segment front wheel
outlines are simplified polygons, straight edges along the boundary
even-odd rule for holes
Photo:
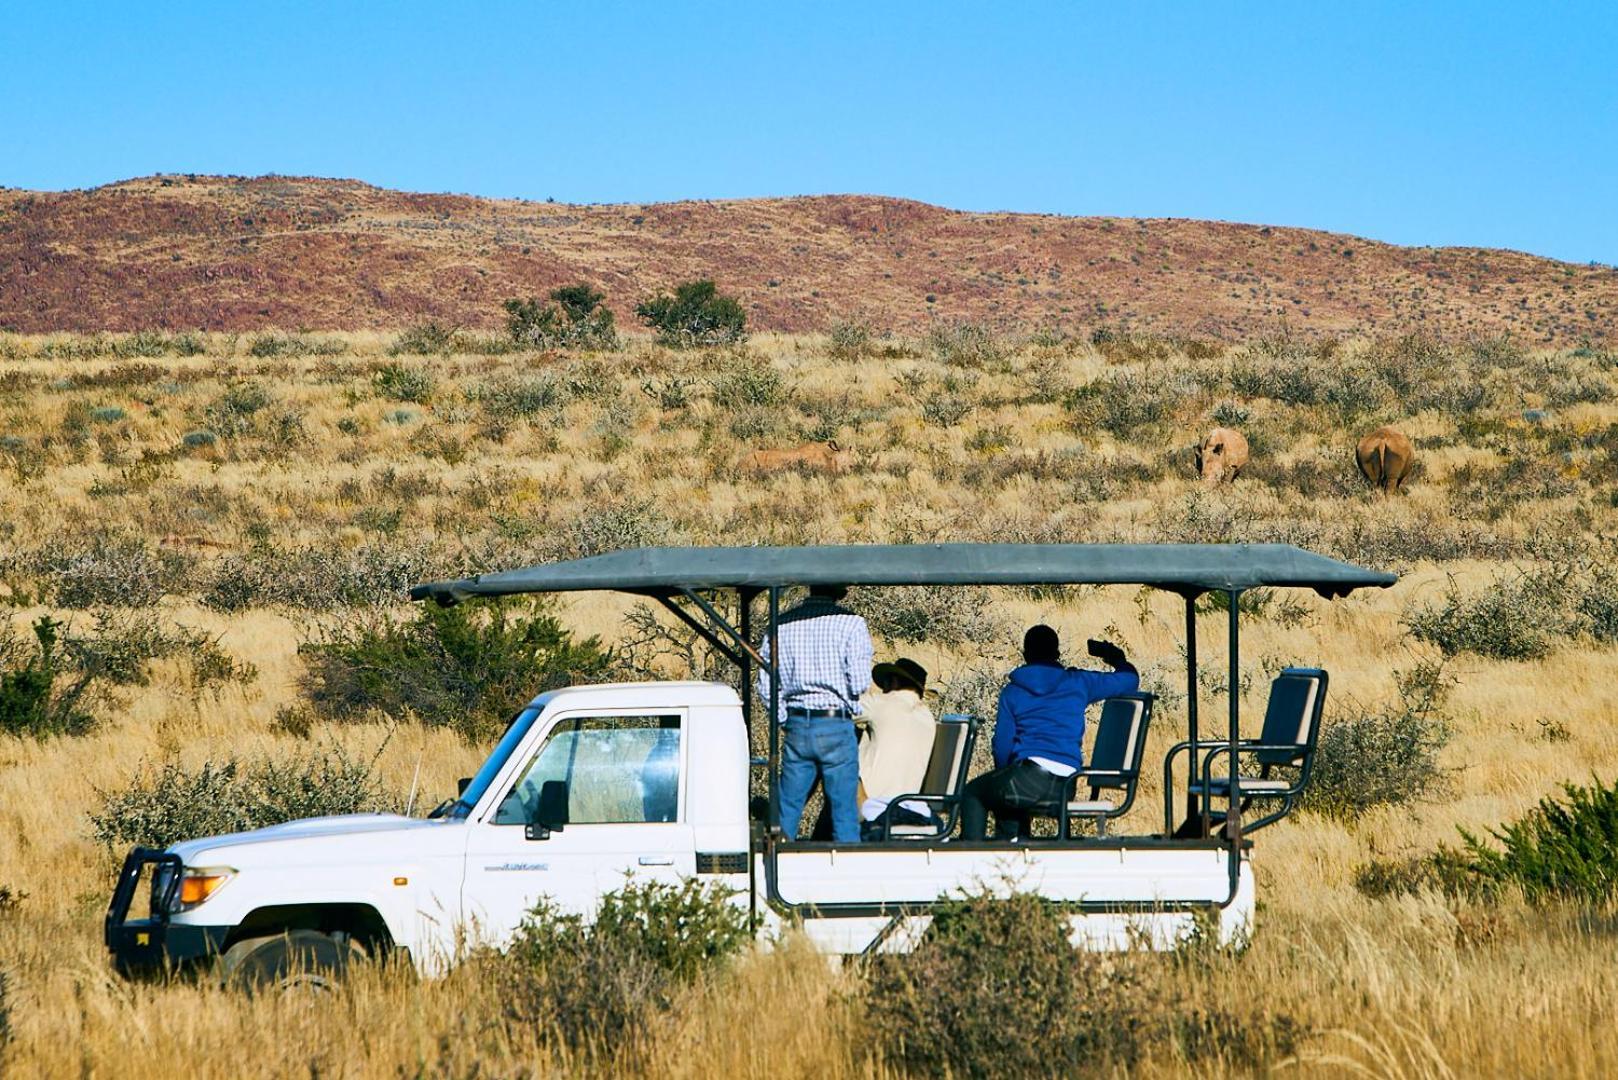
[[[359,944],[347,935],[336,936],[311,930],[292,930],[278,935],[245,939],[231,946],[221,959],[221,973],[225,985],[253,991],[265,989],[330,991],[350,964],[364,955]]]

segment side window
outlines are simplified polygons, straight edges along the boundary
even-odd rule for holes
[[[557,723],[524,774],[496,809],[493,824],[520,825],[538,819],[542,801],[552,819],[547,824],[675,822],[678,808],[681,725],[679,716],[574,717]],[[565,808],[564,821],[554,820]]]

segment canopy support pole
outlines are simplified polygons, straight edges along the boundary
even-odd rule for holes
[[[732,663],[739,667],[742,663],[742,657],[711,629],[703,624],[678,604],[670,597],[660,595],[655,597],[660,604],[694,632],[711,647]]]
[[[753,731],[754,663],[762,663],[756,651],[749,647],[740,656],[741,683],[740,694],[745,727],[751,737]],[[752,644],[752,604],[757,594],[757,589],[743,587],[738,589],[739,613],[739,631],[742,641]],[[749,742],[749,755],[752,753],[750,737]]]
[[[1224,826],[1231,846],[1230,864],[1233,884],[1238,874],[1241,855],[1241,801],[1239,787],[1240,764],[1238,754],[1240,739],[1239,721],[1240,717],[1239,605],[1242,589],[1228,590],[1229,659],[1228,682],[1229,704],[1229,802]]]
[[[1199,738],[1197,629],[1196,594],[1189,594],[1185,597],[1186,609],[1187,715],[1189,751],[1186,796],[1186,819],[1188,823],[1197,813],[1197,799],[1193,791],[1199,769],[1198,742]],[[1173,822],[1167,822],[1166,827],[1172,830]]]
[[[746,634],[738,630],[703,597],[689,588],[682,588],[680,592],[696,605],[713,623],[727,634],[740,652],[750,654],[754,661],[762,663],[762,658],[754,649]]]
[[[768,628],[769,654],[767,666],[770,675],[769,700],[769,739],[767,771],[769,802],[769,832],[772,842],[780,838],[779,774],[780,760],[780,651],[779,644],[780,586],[771,585],[768,590]],[[773,845],[766,856],[767,864],[773,864]]]

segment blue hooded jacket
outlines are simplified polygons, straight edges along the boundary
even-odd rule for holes
[[[1083,767],[1082,750],[1086,709],[1090,703],[1114,695],[1135,692],[1139,686],[1139,675],[1133,671],[1103,672],[1063,667],[1053,663],[1026,664],[1014,670],[999,697],[996,726],[992,742],[993,758],[998,768],[1033,756],[1072,765],[1075,769]]]

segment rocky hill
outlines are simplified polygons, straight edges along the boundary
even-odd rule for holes
[[[711,276],[747,303],[752,326],[787,330],[817,329],[844,317],[911,332],[938,318],[1006,326],[1123,324],[1164,333],[1230,337],[1287,328],[1303,333],[1396,332],[1418,328],[1455,336],[1508,333],[1527,343],[1609,340],[1618,333],[1618,271],[1497,250],[1401,247],[1313,230],[1174,219],[1133,219],[960,212],[888,197],[838,196],[629,205],[575,205],[398,192],[344,180],[159,176],[71,192],[0,191],[0,328],[16,331],[395,327],[430,317],[470,328],[497,324],[502,300],[582,279],[604,290],[622,320],[640,296],[688,277]]]

